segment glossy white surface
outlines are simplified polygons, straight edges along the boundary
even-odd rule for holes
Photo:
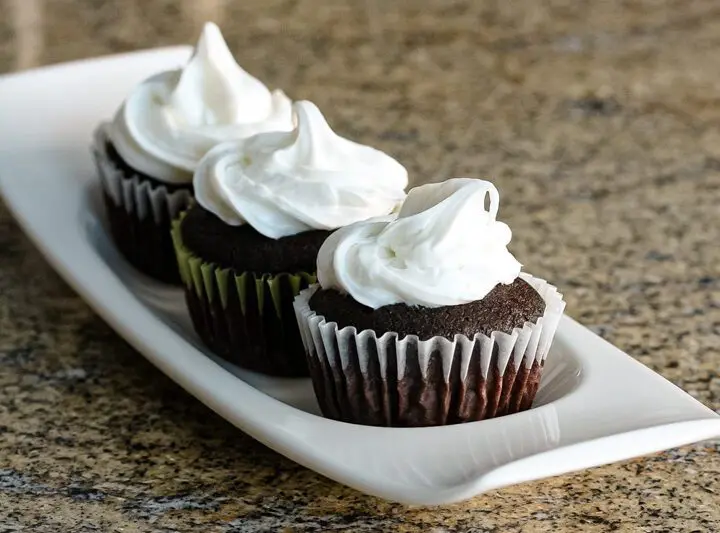
[[[641,455],[720,435],[720,417],[667,381],[567,317],[562,320],[534,410],[478,423],[435,428],[399,429],[362,427],[327,420],[315,415],[317,409],[308,380],[267,379],[218,363],[206,355],[190,328],[179,291],[160,286],[139,276],[119,257],[109,241],[97,203],[97,186],[88,146],[96,123],[115,109],[130,87],[150,74],[185,61],[189,48],[171,48],[63,65],[0,79],[0,187],[5,201],[29,236],[63,277],[78,291],[113,328],[173,380],[229,421],[278,452],[329,477],[366,492],[405,503],[438,504],[461,500],[491,489]]]

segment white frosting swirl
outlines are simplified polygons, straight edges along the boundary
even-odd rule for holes
[[[483,180],[460,178],[414,188],[410,191],[396,219],[387,218],[366,221],[343,228],[332,234],[320,248],[317,265],[318,280],[323,289],[332,288],[351,295],[357,301],[374,309],[396,303],[434,307],[463,304],[482,299],[499,283],[510,284],[519,276],[521,265],[506,248],[512,236],[509,226],[496,220],[499,196],[493,184]],[[485,206],[489,196],[489,211]]]
[[[245,138],[263,131],[288,131],[293,128],[291,102],[280,90],[270,92],[264,84],[243,70],[235,61],[217,26],[212,23],[206,23],[193,55],[184,68],[160,73],[148,79],[135,88],[116,114],[109,130],[111,141],[122,157],[130,166],[157,179],[172,183],[189,183],[200,159],[214,146],[223,141]]]
[[[249,224],[265,236],[276,239],[314,229],[330,230],[373,217],[389,214],[404,200],[407,183],[407,171],[399,162],[381,151],[340,137],[329,126],[318,108],[312,102],[302,101],[293,105],[297,127],[291,132],[262,133],[242,141],[225,143],[216,147],[200,162],[193,181],[196,199],[201,206],[215,214],[229,225]]]

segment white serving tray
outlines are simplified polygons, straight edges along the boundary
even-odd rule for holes
[[[63,277],[124,338],[168,376],[231,423],[278,452],[333,479],[370,494],[410,504],[440,504],[462,500],[491,489],[612,462],[720,436],[720,417],[673,385],[567,317],[562,320],[533,410],[488,421],[436,428],[374,428],[329,421],[317,415],[317,406],[308,380],[271,379],[239,370],[212,357],[193,334],[179,290],[158,285],[133,271],[117,254],[107,235],[98,201],[97,183],[89,149],[92,130],[100,120],[109,118],[132,86],[152,73],[181,64],[188,56],[190,48],[176,47],[77,62],[0,78],[0,190],[8,206],[31,239]]]

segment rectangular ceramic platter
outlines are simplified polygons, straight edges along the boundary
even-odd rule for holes
[[[272,379],[246,372],[213,358],[193,334],[180,290],[156,284],[133,271],[117,253],[108,236],[98,200],[98,186],[89,151],[92,130],[98,122],[111,116],[131,87],[151,74],[183,64],[191,50],[182,46],[72,63],[0,78],[0,187],[5,201],[25,231],[60,274],[123,337],[173,380],[230,422],[278,452],[333,479],[373,495],[410,504],[440,504],[465,499],[491,489],[615,461],[720,436],[720,417],[690,396],[567,317],[562,320],[533,410],[488,421],[436,428],[374,428],[340,423],[320,417],[309,380]]]

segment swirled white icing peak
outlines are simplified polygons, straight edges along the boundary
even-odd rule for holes
[[[374,309],[396,303],[434,307],[463,304],[482,299],[499,283],[510,284],[518,277],[522,266],[507,249],[512,235],[508,226],[496,220],[499,198],[497,190],[492,183],[483,180],[458,178],[411,189],[396,219],[389,218],[365,221],[341,229],[331,235],[320,249],[317,265],[319,284],[325,289],[335,289],[350,295],[357,301]]]
[[[197,203],[231,225],[249,224],[265,236],[275,239],[314,229],[330,230],[373,217],[389,214],[404,200],[407,183],[407,171],[400,163],[381,151],[340,137],[332,130],[316,105],[306,100],[294,103],[296,128],[289,132],[262,133],[241,141],[224,143],[212,149],[201,162],[195,174],[193,182]]]
[[[223,141],[245,138],[263,131],[289,130],[293,128],[291,102],[281,91],[270,92],[264,84],[243,70],[235,61],[217,26],[212,23],[206,23],[192,57],[182,69],[163,72],[148,79],[134,89],[116,114],[109,132],[113,144],[125,161],[132,167],[157,179],[172,183],[183,183],[191,181],[193,172],[201,158],[214,146]]]

